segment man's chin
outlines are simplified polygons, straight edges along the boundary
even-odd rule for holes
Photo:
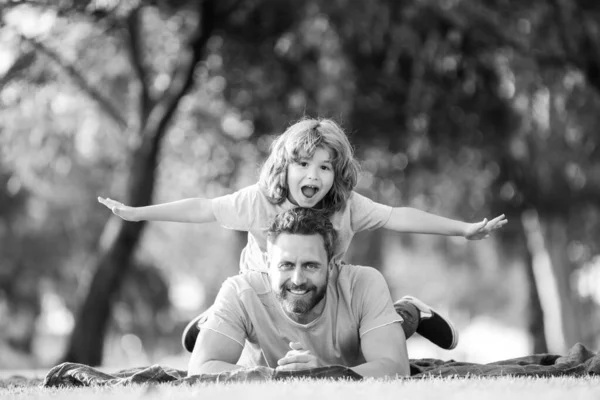
[[[293,301],[285,300],[284,302],[284,306],[287,311],[298,316],[301,316],[305,314],[309,311],[310,307],[309,308],[309,303],[304,301],[298,300]]]

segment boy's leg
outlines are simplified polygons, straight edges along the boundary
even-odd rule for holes
[[[454,349],[458,343],[458,333],[450,321],[444,318],[430,307],[420,300],[410,296],[405,296],[393,304],[397,313],[404,318],[402,325],[407,339],[416,332],[440,347],[449,350]]]
[[[401,324],[405,334],[406,339],[410,338],[416,331],[418,326],[420,317],[420,313],[416,306],[409,302],[401,300],[398,300],[394,305],[397,313],[403,318],[403,322]]]

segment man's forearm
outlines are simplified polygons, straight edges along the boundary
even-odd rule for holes
[[[434,234],[452,236],[464,236],[466,230],[469,224],[461,221],[454,220],[409,207],[398,207],[393,209],[389,221],[383,226],[387,229],[408,233],[413,233]]]
[[[217,373],[236,370],[244,368],[244,367],[236,364],[232,364],[225,362],[217,360],[212,360],[203,363],[199,365],[190,365],[188,368],[188,376],[203,374],[212,373]]]
[[[410,376],[410,367],[407,360],[403,362],[399,362],[389,359],[380,359],[369,362],[350,368],[355,372],[364,377],[389,377],[394,378],[398,376]]]

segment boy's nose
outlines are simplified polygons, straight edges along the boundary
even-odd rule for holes
[[[307,177],[311,179],[318,179],[318,172],[317,168],[313,167],[311,168],[309,168],[307,172]]]

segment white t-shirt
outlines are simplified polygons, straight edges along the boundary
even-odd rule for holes
[[[270,286],[268,274],[252,270],[230,278],[224,282],[207,318],[200,328],[215,331],[235,341],[245,349],[238,364],[246,366],[260,366],[277,367],[277,363],[290,349],[289,342],[299,342],[325,365],[341,365],[353,367],[366,362],[361,349],[361,338],[370,331],[392,323],[402,322],[402,317],[395,312],[388,287],[381,273],[373,268],[349,265],[333,265],[328,282],[323,313],[315,320],[305,325],[296,323],[286,315]]]
[[[282,204],[275,205],[270,202],[257,183],[229,195],[216,198],[212,200],[213,211],[217,221],[225,228],[248,232],[248,242],[241,255],[240,264],[240,271],[253,270],[266,272],[267,268],[264,262],[263,254],[266,250],[266,233],[269,226],[276,215],[284,211],[298,207],[286,199]],[[345,208],[341,211],[335,212],[330,219],[337,234],[337,240],[333,260],[336,264],[341,262],[355,233],[363,230],[380,228],[387,222],[391,214],[392,207],[378,203],[353,191],[350,195]]]

